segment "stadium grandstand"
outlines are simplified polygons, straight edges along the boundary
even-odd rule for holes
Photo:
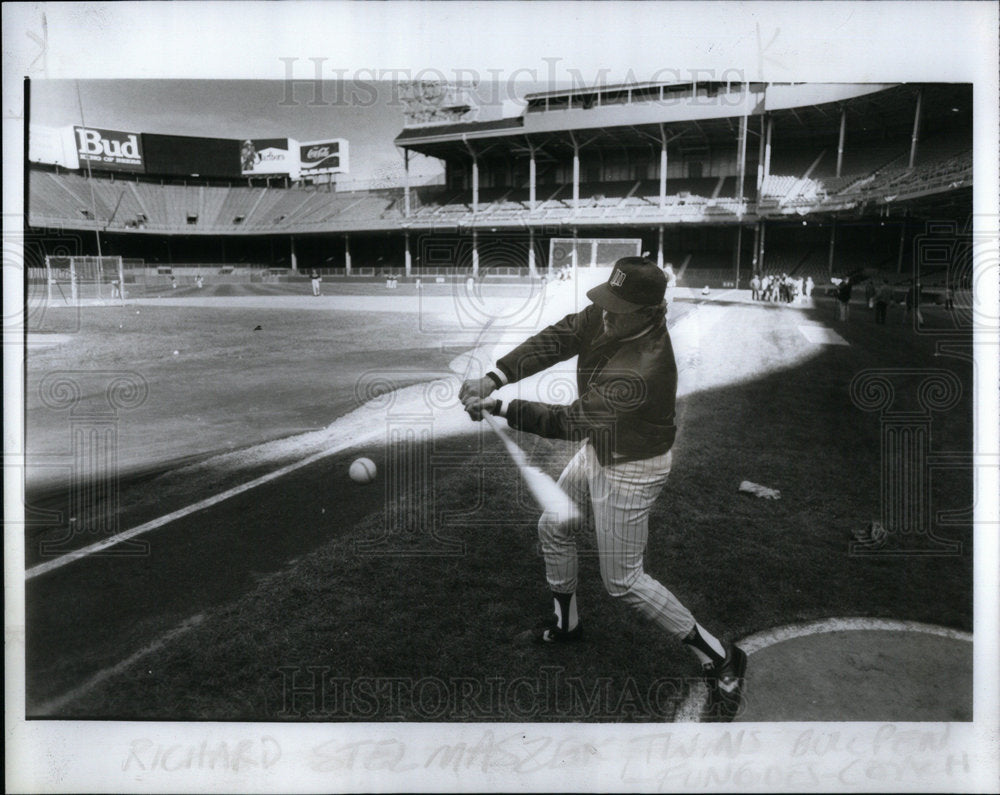
[[[113,255],[148,273],[193,267],[234,278],[266,268],[271,278],[292,279],[314,268],[326,275],[356,278],[487,275],[521,278],[550,272],[552,239],[635,239],[660,264],[672,263],[683,284],[746,287],[753,272],[786,272],[823,282],[860,269],[876,269],[901,279],[912,276],[914,240],[938,220],[965,228],[972,211],[972,86],[967,84],[801,84],[690,82],[603,86],[527,94],[515,116],[448,99],[447,91],[414,99],[396,141],[404,161],[399,184],[364,190],[341,190],[335,179],[308,178],[306,167],[247,172],[247,142],[75,128],[78,149],[62,160],[30,157],[27,185],[30,228],[49,254]],[[437,158],[443,165],[442,184],[410,184],[408,164],[414,154]],[[103,146],[136,156],[87,158],[84,133]],[[297,145],[291,142],[252,142],[276,153]],[[302,146],[328,156],[330,141]],[[574,254],[574,265],[587,267],[586,256]]]

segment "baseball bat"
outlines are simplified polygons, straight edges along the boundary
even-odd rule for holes
[[[492,414],[484,414],[483,419],[501,440],[518,469],[522,478],[532,495],[543,511],[553,513],[566,522],[579,520],[580,512],[577,505],[549,475],[529,463],[525,454]]]
[[[534,498],[543,511],[555,513],[566,521],[577,521],[580,517],[580,511],[577,505],[550,476],[529,463],[525,454],[511,437],[506,429],[500,425],[494,416],[487,413],[483,418],[495,434],[500,438],[519,471],[523,480]],[[481,349],[481,345],[468,352],[468,360],[464,368],[463,380],[467,380],[476,362],[475,352]],[[491,318],[480,331],[477,342],[482,343],[495,318]],[[455,373],[460,369],[458,362],[461,357],[457,357],[451,364],[451,368]]]

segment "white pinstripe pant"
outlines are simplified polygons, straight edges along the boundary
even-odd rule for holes
[[[666,482],[671,468],[671,455],[669,451],[653,458],[602,467],[590,442],[584,444],[564,469],[557,483],[582,507],[589,491],[592,504],[602,579],[608,594],[617,597],[668,632],[680,638],[686,636],[695,624],[693,616],[668,589],[644,572],[643,557],[647,542],[649,511]],[[544,512],[539,520],[538,529],[550,589],[558,593],[574,593],[577,588],[578,562],[573,527],[557,514]]]

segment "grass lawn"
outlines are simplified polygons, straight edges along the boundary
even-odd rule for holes
[[[329,459],[156,534],[152,557],[72,566],[29,585],[29,711],[196,613],[200,624],[105,680],[59,710],[66,717],[275,720],[418,720],[657,721],[670,718],[698,670],[690,654],[603,593],[592,538],[582,530],[580,607],[588,638],[572,648],[524,649],[509,640],[552,610],[535,535],[536,512],[496,439],[487,434],[413,443],[412,456],[431,463],[429,474],[397,486],[381,479],[371,488],[345,486],[343,471],[350,457]],[[880,515],[882,418],[855,405],[849,387],[856,374],[871,369],[949,370],[964,388],[958,405],[931,418],[932,452],[972,450],[972,363],[958,356],[934,356],[934,335],[917,335],[900,325],[876,327],[862,309],[846,325],[833,322],[832,303],[803,311],[733,303],[702,338],[697,352],[677,352],[708,372],[730,374],[682,398],[673,472],[651,515],[646,568],[679,596],[703,625],[729,638],[805,619],[834,616],[876,616],[917,620],[968,630],[972,627],[972,522],[934,527],[940,535],[962,542],[961,553],[942,557],[914,554],[915,537],[891,536],[884,554],[850,555],[851,532]],[[961,511],[973,504],[970,470],[935,471],[929,487],[932,511]],[[536,462],[556,476],[572,451],[566,444],[520,438]],[[277,364],[295,354],[290,342],[269,350],[258,389],[281,383],[303,366]],[[135,599],[96,641],[85,630],[102,616],[101,588]],[[850,345],[813,345],[797,327],[828,323]],[[289,391],[304,407],[328,396],[316,375]],[[371,356],[364,339],[338,330],[337,355]],[[781,490],[780,501],[763,500],[736,492],[743,479]],[[276,315],[263,325],[285,329],[285,337],[317,340],[320,325],[295,332]],[[898,387],[900,406],[913,408],[909,381]],[[415,368],[435,360],[408,348]],[[206,374],[224,358],[204,352]],[[90,593],[84,604],[70,605],[73,594]],[[237,377],[244,368],[229,361],[226,372]],[[224,378],[212,399],[225,399]],[[232,356],[251,348],[233,343]]]

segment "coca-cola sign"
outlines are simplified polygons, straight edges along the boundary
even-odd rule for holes
[[[309,176],[323,174],[343,173],[347,172],[347,141],[343,139],[329,139],[329,140],[300,143],[300,167],[302,176]]]
[[[95,169],[138,171],[143,171],[144,166],[141,142],[139,134],[98,128],[73,126],[80,168],[88,166]]]

